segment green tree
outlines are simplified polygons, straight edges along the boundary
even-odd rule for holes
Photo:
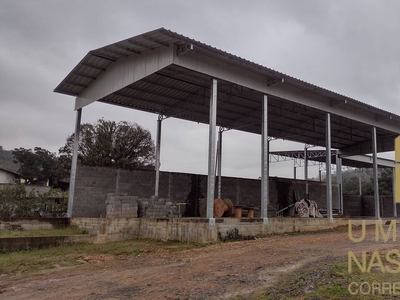
[[[391,169],[382,169],[379,180],[379,191],[380,195],[392,195],[393,193],[393,173]]]
[[[78,158],[83,165],[98,166],[105,166],[128,169],[148,168],[154,166],[154,144],[150,132],[137,124],[124,121],[117,123],[113,121],[108,121],[100,118],[95,124],[82,124],[80,130],[80,138],[78,148]],[[68,137],[65,146],[59,149],[60,158],[64,156],[71,160],[74,140],[74,134]]]
[[[53,153],[45,149],[39,147],[35,147],[34,151],[20,147],[15,149],[12,152],[14,156],[14,163],[19,163],[20,165],[18,173],[20,174],[21,178],[25,179],[28,184],[34,184],[40,182],[44,182],[48,180],[50,185],[56,187],[58,186],[58,181],[63,178],[68,176],[68,172],[60,164],[60,159]]]
[[[344,194],[359,194],[359,178],[361,175],[362,183],[361,181],[363,195],[374,195],[374,187],[372,175],[372,169],[366,169],[363,174],[352,172],[354,171],[348,171],[343,173],[343,190]],[[393,192],[392,184],[393,186],[392,178],[393,174],[391,169],[387,169],[381,168],[380,173],[378,180],[379,192],[380,195],[391,195]]]
[[[15,185],[10,185],[0,189],[0,219],[23,218],[52,217],[63,217],[66,215],[68,198],[68,193],[57,189],[51,189],[47,192],[41,194],[32,190],[29,194],[23,184],[17,184]]]
[[[344,194],[353,195],[359,194],[359,177],[357,176],[347,177],[349,176],[344,176],[343,179],[343,192]]]

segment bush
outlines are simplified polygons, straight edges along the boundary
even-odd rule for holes
[[[243,235],[239,233],[239,229],[235,228],[234,229],[227,231],[226,230],[226,234],[224,237],[220,231],[218,231],[218,237],[221,242],[235,241],[250,240],[255,240],[255,236],[248,235],[248,236]]]
[[[68,194],[57,189],[50,189],[50,191],[42,194],[36,193],[32,191],[28,193],[23,184],[18,184],[11,186],[6,186],[0,190],[0,219],[23,218],[52,217],[62,217],[66,216]]]

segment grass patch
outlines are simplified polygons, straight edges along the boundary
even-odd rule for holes
[[[347,257],[343,258],[330,258],[323,260],[284,276],[279,281],[279,283],[260,293],[254,294],[244,298],[242,297],[237,299],[265,300],[292,299],[316,300],[331,299],[335,300],[348,299],[387,299],[400,298],[400,283],[397,291],[399,295],[390,294],[388,290],[374,293],[362,294],[358,291],[356,295],[351,295],[348,289],[350,283],[354,282],[359,285],[365,282],[365,293],[368,288],[367,282],[372,287],[373,283],[383,284],[384,282],[389,283],[400,282],[398,274],[382,273],[379,268],[372,268],[371,273],[363,273],[358,269],[349,274],[348,269]],[[385,254],[386,253],[381,253],[382,261]],[[353,291],[357,290],[355,286]]]
[[[0,230],[0,238],[17,237],[29,237],[33,236],[37,237],[46,236],[65,236],[74,235],[87,234],[88,232],[86,229],[80,228],[77,226],[69,226],[69,227],[58,229],[38,229],[18,230],[14,230],[8,229]]]
[[[132,258],[138,255],[163,251],[174,252],[196,248],[205,247],[205,244],[175,242],[169,241],[165,242],[148,240],[131,240],[129,241],[109,242],[101,244],[90,244],[86,243],[78,244],[66,244],[51,248],[43,249],[23,250],[23,251],[7,253],[0,253],[0,276],[8,275],[30,275],[39,273],[45,271],[49,272],[64,267],[76,267],[85,263],[80,259],[83,255],[93,255],[97,254],[106,255],[111,255],[116,259],[127,259]]]

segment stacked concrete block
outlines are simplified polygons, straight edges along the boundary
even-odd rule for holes
[[[149,198],[151,199],[145,198],[139,198],[138,213],[139,217],[148,218],[172,218],[179,217],[178,208],[175,204],[165,199],[158,199],[155,197]]]
[[[106,203],[106,213],[107,211],[106,217],[129,217],[134,218],[138,217],[138,196],[128,196],[127,193],[108,193]]]
[[[126,193],[107,193],[106,210],[107,212],[106,217],[127,217],[134,218],[138,217],[143,218],[174,218],[179,217],[178,208],[175,204],[171,202],[166,199],[157,199],[156,197],[146,198],[139,198],[136,196],[130,196]]]
[[[150,199],[146,198],[139,198],[138,203],[138,217],[143,218],[141,217],[146,217],[146,213],[150,206],[152,206],[154,201]]]
[[[171,218],[178,217],[178,209],[176,205],[171,202],[167,202],[165,203],[155,203],[147,208],[146,212],[144,217],[151,218]]]

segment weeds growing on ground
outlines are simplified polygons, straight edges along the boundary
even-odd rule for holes
[[[87,243],[75,244],[65,244],[55,247],[43,249],[39,249],[25,250],[17,252],[5,253],[0,253],[0,276],[8,276],[21,274],[28,275],[36,274],[42,272],[48,272],[61,268],[78,266],[85,263],[79,258],[85,255],[101,254],[114,256],[117,259],[129,259],[139,255],[143,255],[154,252],[163,251],[173,252],[196,248],[205,247],[205,244],[188,243],[168,241],[167,242],[147,240],[132,240],[128,241],[110,242],[99,244],[91,244]]]
[[[365,299],[392,299],[395,297],[386,290],[386,294],[378,293],[379,292],[366,294],[358,293],[354,295],[350,294],[348,289],[350,283],[354,282],[360,284],[365,282],[370,284],[374,283],[389,283],[398,282],[398,274],[384,273],[380,272],[377,268],[373,268],[370,273],[362,273],[359,269],[349,274],[348,269],[347,257],[343,258],[329,258],[312,264],[282,277],[277,284],[257,294],[246,297],[240,296],[236,299],[267,300],[294,299],[315,300],[331,299],[333,300],[352,299],[358,300]],[[368,290],[366,285],[364,291]],[[355,287],[352,291],[355,292]]]
[[[65,228],[55,229],[40,229],[18,230],[14,230],[10,229],[0,230],[0,238],[13,237],[29,237],[36,236],[34,237],[49,236],[63,236],[76,235],[87,234],[88,232],[87,230],[83,228],[79,228],[78,226],[69,226]]]

